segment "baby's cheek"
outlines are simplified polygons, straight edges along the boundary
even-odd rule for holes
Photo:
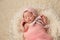
[[[32,17],[31,19],[33,22],[34,18],[34,17]]]

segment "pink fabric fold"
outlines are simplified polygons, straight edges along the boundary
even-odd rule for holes
[[[47,33],[43,28],[42,25],[38,24],[36,24],[32,26],[29,25],[29,27],[28,31],[24,33],[25,40],[52,40],[52,37],[48,34]]]

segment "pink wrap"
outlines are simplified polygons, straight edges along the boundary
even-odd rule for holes
[[[41,24],[35,24],[31,26],[29,24],[29,29],[25,32],[24,33],[25,40],[52,40],[52,37],[48,34],[47,34],[45,30]]]

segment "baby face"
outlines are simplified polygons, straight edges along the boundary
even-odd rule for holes
[[[24,16],[25,21],[29,23],[33,21],[35,18],[35,17],[32,12],[25,12],[23,16]]]

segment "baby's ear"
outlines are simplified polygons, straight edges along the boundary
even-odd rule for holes
[[[46,25],[48,24],[47,17],[43,15],[40,15],[45,26]]]

